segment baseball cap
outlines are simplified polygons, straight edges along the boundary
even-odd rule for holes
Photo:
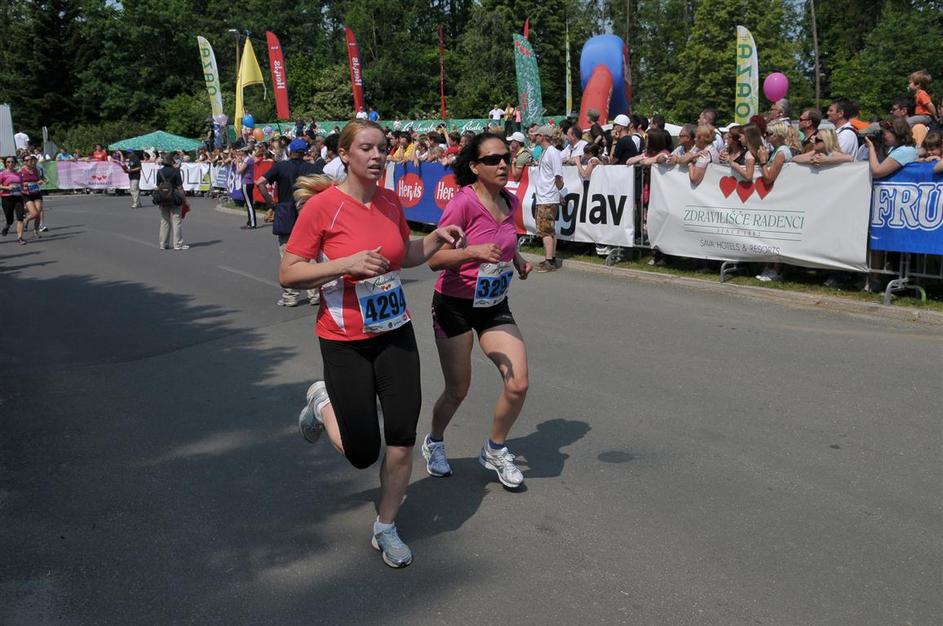
[[[508,141],[516,141],[520,143],[526,143],[526,137],[520,132],[518,131],[513,133],[507,137]]]
[[[541,136],[553,137],[555,133],[554,127],[548,125],[544,125],[537,128],[535,132],[536,135]]]
[[[612,121],[613,125],[618,125],[627,128],[630,126],[630,120],[628,116],[624,114],[619,114]]]
[[[288,148],[288,152],[306,152],[309,147],[308,143],[303,139],[298,138],[291,141]]]

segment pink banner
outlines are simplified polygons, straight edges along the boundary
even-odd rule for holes
[[[100,190],[112,188],[129,188],[129,183],[128,175],[121,166],[114,162],[102,161],[77,161],[68,160],[57,162],[58,189],[91,189]]]

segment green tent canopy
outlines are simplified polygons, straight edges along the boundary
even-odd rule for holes
[[[202,145],[202,142],[162,131],[156,131],[151,133],[123,140],[109,145],[109,150],[147,150],[155,148],[159,151],[167,152],[176,150],[193,151]]]

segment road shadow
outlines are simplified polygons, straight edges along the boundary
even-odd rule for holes
[[[516,456],[516,461],[525,475],[525,485],[515,490],[505,489],[499,482],[494,471],[485,469],[479,462],[477,457],[448,459],[454,473],[445,479],[428,476],[410,484],[405,501],[397,522],[403,529],[409,529],[409,539],[423,540],[460,529],[477,512],[488,493],[498,490],[523,496],[529,489],[528,482],[540,479],[559,477],[569,456],[561,450],[576,442],[588,433],[591,428],[587,423],[575,420],[553,419],[537,425],[535,432],[508,441],[508,447]],[[373,503],[379,498],[379,489],[375,488],[352,495],[351,500],[364,503]],[[423,464],[423,459],[417,455],[414,463]]]
[[[359,473],[326,445],[310,446],[297,433],[297,415],[306,385],[283,382],[283,365],[299,351],[273,344],[265,329],[241,321],[239,311],[196,302],[193,296],[162,291],[134,282],[104,281],[85,274],[32,279],[0,273],[0,324],[17,332],[6,334],[0,356],[0,376],[11,383],[0,388],[0,555],[0,623],[113,623],[132,606],[136,623],[302,623],[316,615],[319,623],[378,622],[397,614],[404,618],[443,591],[459,588],[472,572],[470,564],[446,577],[438,567],[408,568],[408,594],[389,585],[390,572],[369,545],[370,505],[349,496],[376,482],[376,468]],[[348,533],[347,516],[363,522]]]
[[[217,239],[213,240],[201,241],[196,242],[192,242],[188,244],[191,248],[206,247],[218,244],[223,240]]]

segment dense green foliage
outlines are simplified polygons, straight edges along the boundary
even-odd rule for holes
[[[269,68],[263,32],[277,32],[285,49],[292,113],[309,119],[340,119],[353,113],[342,28],[351,26],[360,42],[367,102],[387,118],[437,117],[439,109],[438,24],[444,24],[447,103],[449,117],[483,117],[492,106],[516,100],[511,37],[530,16],[532,43],[539,60],[544,102],[549,114],[564,112],[564,29],[570,27],[574,105],[579,106],[579,54],[583,43],[594,33],[613,32],[626,38],[626,6],[632,11],[628,31],[637,108],[645,113],[660,112],[677,122],[692,120],[703,106],[714,106],[727,121],[733,104],[735,25],[743,24],[753,32],[759,51],[761,76],[780,70],[791,78],[790,98],[796,108],[814,103],[814,71],[809,0],[264,0],[245,0],[240,3],[203,0],[0,0],[0,16],[7,27],[0,41],[0,102],[11,103],[15,125],[35,137],[47,125],[54,140],[84,149],[89,136],[106,143],[141,130],[163,129],[188,136],[201,136],[209,111],[195,37],[203,34],[215,48],[227,111],[232,111],[237,35],[228,30],[249,31],[264,74]],[[930,91],[939,97],[943,83],[943,0],[817,0],[823,105],[836,94],[859,99],[866,115],[881,115],[893,97],[906,94],[908,73],[923,68],[938,78]],[[246,89],[246,108],[259,119],[274,120],[274,102],[258,85]]]

